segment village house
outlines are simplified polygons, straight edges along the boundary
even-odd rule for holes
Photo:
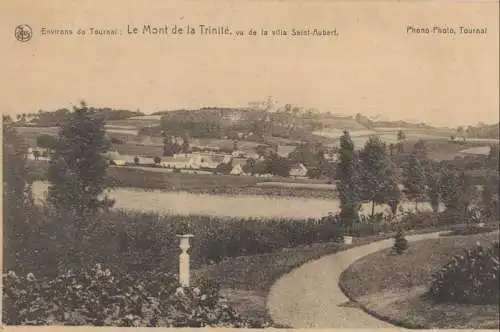
[[[160,164],[162,167],[176,169],[200,169],[202,166],[202,157],[197,154],[176,154],[171,157],[164,157]]]
[[[245,175],[243,168],[246,165],[247,161],[245,158],[232,158],[231,162],[231,166],[233,167],[230,173],[232,175]]]
[[[307,174],[308,170],[302,163],[298,163],[300,164],[295,165],[290,168],[289,175],[293,177],[305,177]]]
[[[128,163],[134,163],[133,157],[132,156],[124,155],[119,154],[117,151],[110,151],[112,152],[107,152],[104,156],[108,161],[111,165],[120,166],[124,166]]]
[[[243,151],[239,150],[236,150],[232,152],[231,156],[234,158],[239,158],[247,156],[245,155],[247,154]]]
[[[46,161],[50,160],[49,156],[50,152],[48,149],[34,148],[28,148],[27,154],[27,158],[30,160],[46,160]]]
[[[338,160],[338,154],[333,152],[325,152],[323,155],[324,159],[328,161],[335,162],[339,161]]]
[[[238,164],[234,166],[233,167],[230,172],[231,175],[244,175],[244,171],[243,170],[242,165]]]
[[[209,152],[207,153],[200,153],[199,155],[201,159],[201,168],[212,169],[214,169],[219,165],[223,163],[229,164],[231,162],[232,156],[228,154],[218,154]]]

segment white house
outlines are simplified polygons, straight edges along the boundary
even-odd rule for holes
[[[203,156],[201,159],[201,165],[200,163],[201,168],[212,169],[214,169],[221,163],[216,161],[213,158],[213,156]]]
[[[297,164],[299,165],[295,165],[290,168],[290,170],[289,175],[295,177],[304,177],[307,175],[308,169],[301,163]]]
[[[231,155],[233,158],[244,157],[246,156],[246,153],[244,151],[238,150],[234,150],[236,151],[233,151]]]
[[[231,175],[240,175],[244,174],[243,168],[242,168],[241,164],[238,164],[234,166],[230,172]]]
[[[231,155],[225,154],[219,154],[209,153],[207,154],[203,153],[205,154],[200,154],[201,162],[200,167],[204,168],[213,169],[214,169],[219,165],[223,163],[227,164],[231,163],[232,157]]]
[[[202,163],[201,161],[202,157],[198,155],[184,154],[178,154],[171,157],[167,157],[163,158],[163,160],[160,164],[161,166],[166,168],[181,169],[199,169]]]
[[[105,158],[112,164],[118,166],[124,166],[128,163],[133,162],[133,158],[129,156],[121,155],[116,151],[112,152],[109,152],[105,154]]]

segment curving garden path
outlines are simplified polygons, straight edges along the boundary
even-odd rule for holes
[[[354,304],[347,298],[339,287],[339,279],[342,272],[350,265],[362,257],[377,251],[391,247],[394,243],[394,239],[387,239],[336,253],[305,264],[279,279],[272,287],[267,300],[267,307],[273,320],[277,324],[297,328],[395,328],[395,326],[379,320],[368,314]],[[406,236],[406,239],[410,242],[428,239],[438,238],[439,232],[425,234]]]

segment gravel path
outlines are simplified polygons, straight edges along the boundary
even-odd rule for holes
[[[270,291],[267,302],[267,307],[271,316],[275,323],[296,328],[395,328],[395,326],[372,317],[354,304],[344,295],[338,284],[341,273],[350,265],[360,258],[369,254],[393,246],[394,239],[388,239],[361,246],[324,257],[306,264],[294,270],[277,281]],[[406,239],[410,242],[426,239],[438,238],[439,232],[426,234],[406,236]]]

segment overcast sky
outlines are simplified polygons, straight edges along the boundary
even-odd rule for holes
[[[388,119],[414,119],[440,125],[491,123],[498,121],[499,103],[499,65],[498,2],[449,2],[445,5],[428,2],[375,2],[353,1],[349,3],[263,2],[217,2],[213,5],[192,1],[175,4],[162,1],[137,1],[124,7],[124,1],[89,2],[79,5],[65,1],[42,2],[5,0],[0,2],[1,47],[0,52],[0,71],[2,86],[0,90],[0,111],[13,114],[68,107],[84,98],[92,106],[138,109],[146,113],[167,109],[207,106],[245,106],[248,102],[272,96],[279,101],[327,111],[352,114],[359,112],[371,116],[381,114]],[[141,27],[145,24],[158,25],[229,25],[233,30],[266,29],[319,28],[336,28],[339,34],[336,38],[299,38],[188,36],[128,36],[127,25]],[[407,34],[407,26],[437,25],[488,27],[487,35],[466,36],[458,34],[452,36]],[[115,37],[92,36],[80,37],[40,36],[41,27],[54,28],[118,28],[123,34]],[[34,38],[25,44],[14,40],[14,27],[22,23],[29,24],[34,30]]]

